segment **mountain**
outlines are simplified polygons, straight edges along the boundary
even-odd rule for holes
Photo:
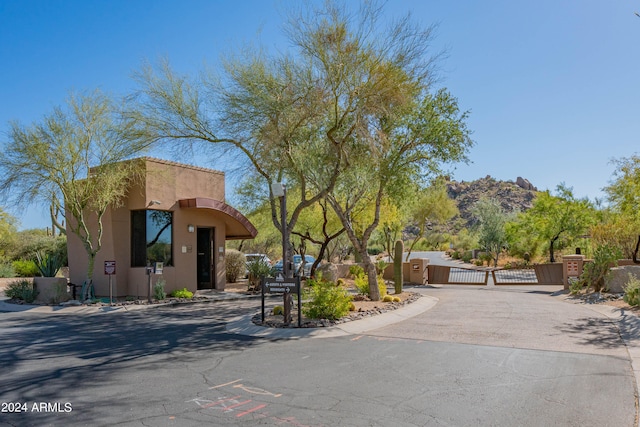
[[[465,226],[472,226],[475,222],[471,212],[474,204],[482,198],[486,198],[499,201],[505,212],[522,212],[532,207],[532,204],[538,190],[526,179],[519,177],[515,181],[503,181],[497,180],[488,175],[484,178],[469,182],[461,182],[451,181],[447,182],[447,188],[449,197],[456,201],[460,213],[460,217]]]

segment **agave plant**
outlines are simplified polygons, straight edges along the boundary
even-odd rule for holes
[[[55,277],[60,269],[63,265],[64,261],[61,256],[57,254],[47,253],[43,253],[39,251],[35,253],[35,261],[36,266],[43,277]]]

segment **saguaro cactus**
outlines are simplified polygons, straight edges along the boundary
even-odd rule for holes
[[[395,293],[398,294],[402,293],[403,281],[403,277],[402,258],[404,250],[404,246],[402,240],[397,240],[395,244],[394,253],[394,283]]]

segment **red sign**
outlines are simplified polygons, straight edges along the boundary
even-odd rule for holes
[[[107,275],[112,275],[116,273],[116,261],[105,261],[104,264],[104,274]]]

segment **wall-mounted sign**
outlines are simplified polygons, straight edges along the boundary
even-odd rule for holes
[[[105,261],[104,264],[104,274],[107,275],[112,275],[116,274],[116,261]]]
[[[156,262],[154,266],[154,273],[158,275],[162,275],[163,271],[163,263],[161,262]]]

